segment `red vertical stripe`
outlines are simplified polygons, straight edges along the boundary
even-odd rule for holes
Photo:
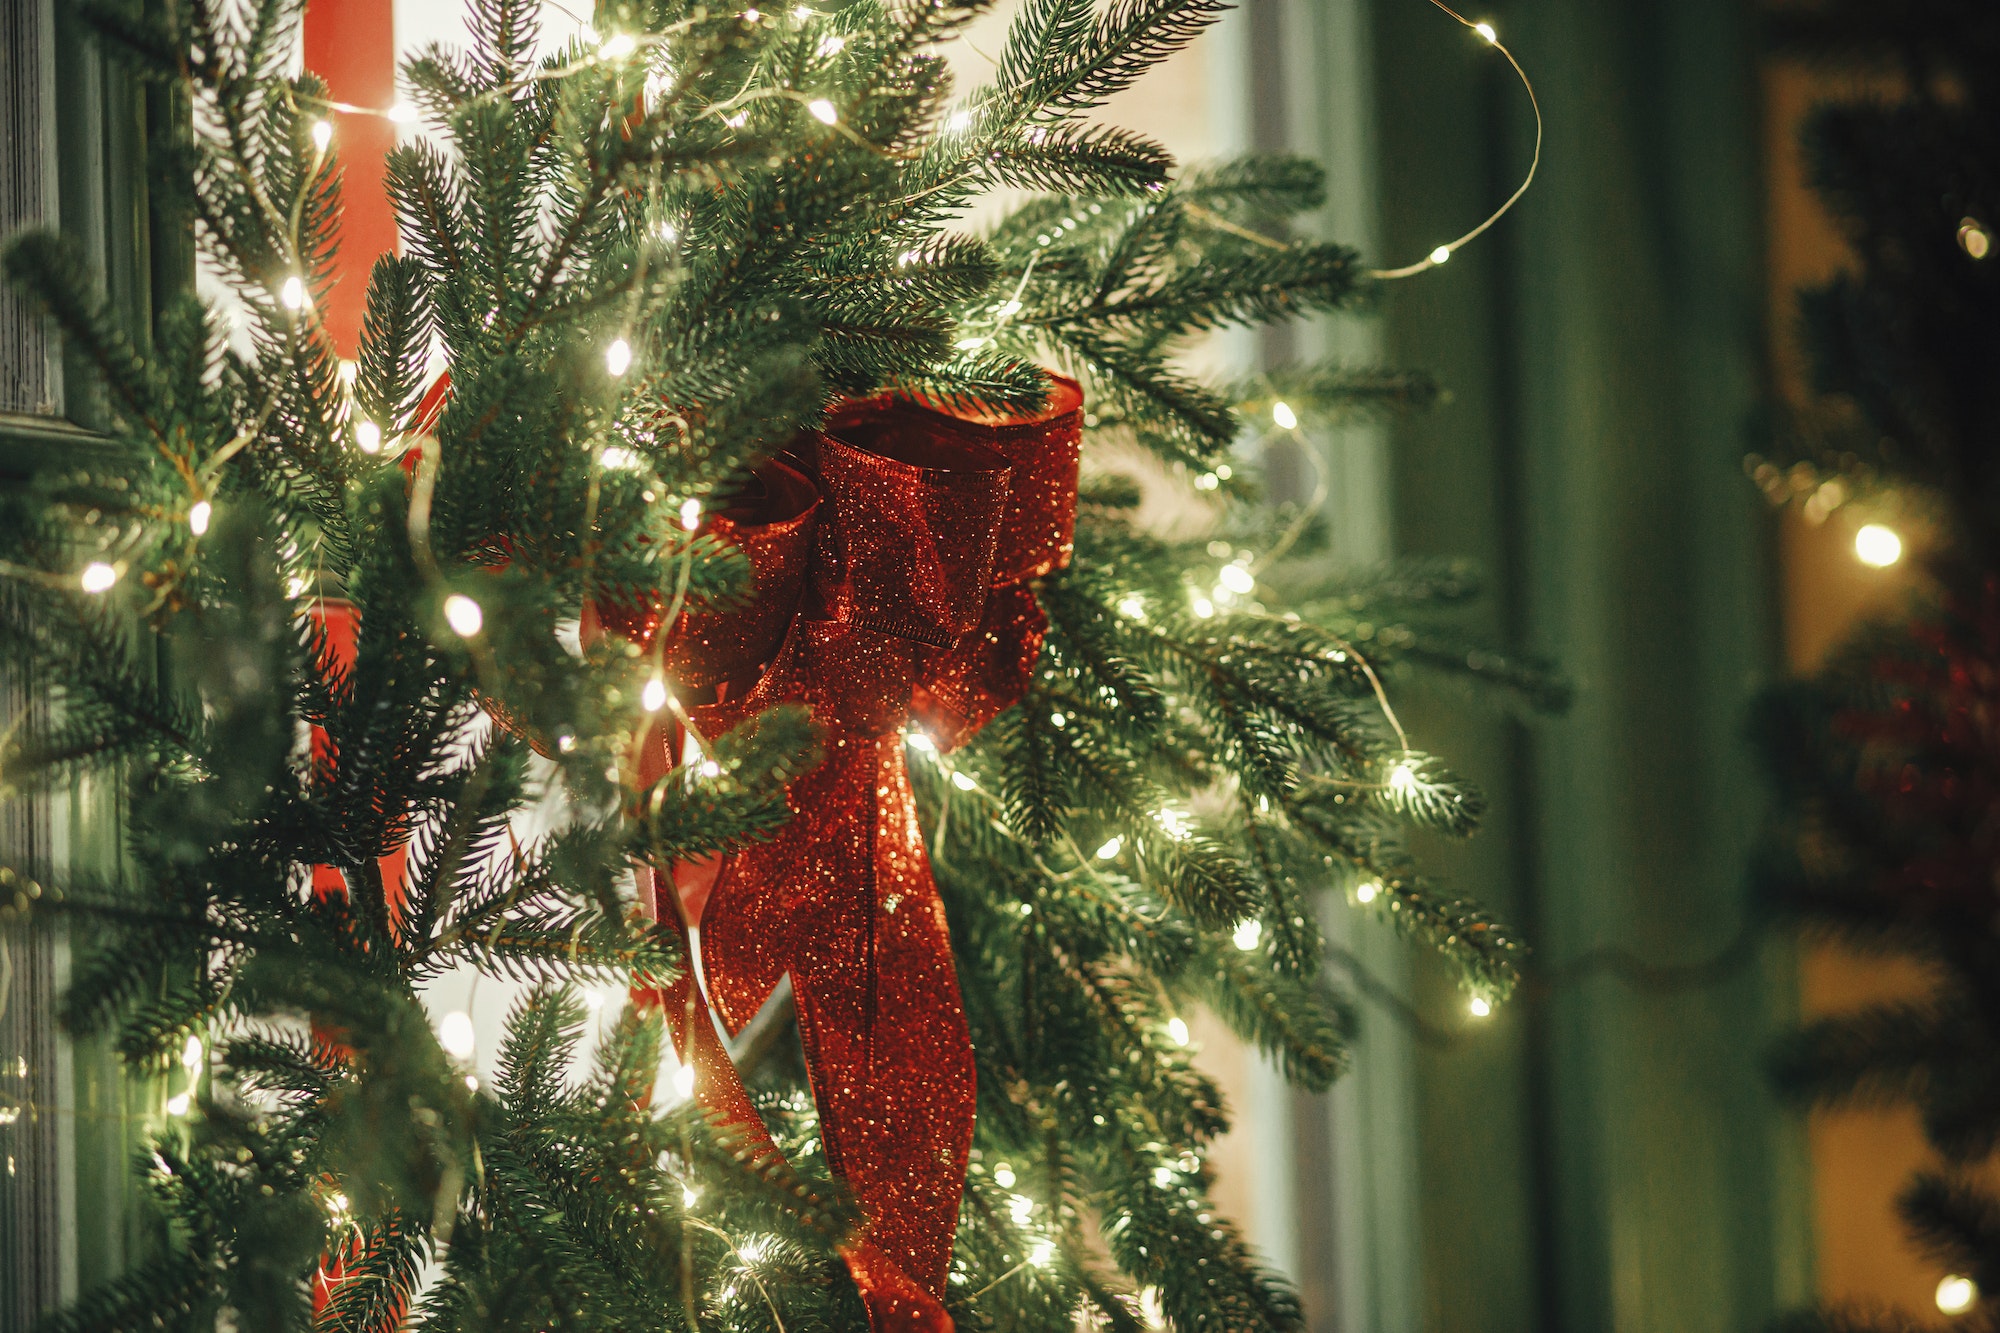
[[[395,144],[395,125],[378,115],[340,114],[335,117],[335,148],[344,172],[342,237],[336,282],[323,301],[321,313],[341,356],[352,359],[358,346],[368,274],[377,256],[397,250],[397,231],[384,186],[386,156]],[[395,102],[395,51],[393,0],[312,0],[304,24],[304,62],[307,69],[326,79],[333,100],[384,110]]]

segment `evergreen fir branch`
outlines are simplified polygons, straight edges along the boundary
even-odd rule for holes
[[[1136,194],[1163,189],[1174,160],[1159,145],[1138,135],[1109,126],[1029,126],[1010,139],[999,142],[988,151],[989,170],[998,182],[1017,188],[1075,193]]]

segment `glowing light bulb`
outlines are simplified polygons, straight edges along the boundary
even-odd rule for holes
[[[973,117],[971,112],[966,110],[953,112],[946,124],[951,131],[959,132],[969,128],[972,123]]]
[[[695,1204],[699,1197],[699,1191],[690,1185],[684,1184],[682,1188],[682,1200],[684,1208],[692,1208]]]
[[[830,35],[823,38],[817,47],[817,53],[823,57],[829,57],[841,51],[845,45],[845,38],[837,35]]]
[[[362,419],[354,425],[354,436],[357,447],[365,454],[375,454],[382,448],[382,432],[380,426],[373,421]]]
[[[1067,724],[1067,719],[1065,714],[1059,711],[1051,712],[1050,719],[1051,725],[1058,729],[1064,729]]]
[[[281,286],[279,297],[281,304],[288,310],[299,311],[305,308],[309,301],[307,290],[300,276],[294,275],[285,279]]]
[[[327,1210],[331,1216],[337,1220],[342,1219],[349,1213],[351,1206],[350,1200],[344,1193],[335,1192],[326,1197],[325,1203]]]
[[[1254,918],[1246,920],[1238,925],[1232,935],[1232,941],[1239,950],[1247,952],[1255,950],[1260,944],[1263,931],[1262,923]]]
[[[1169,1019],[1167,1026],[1167,1032],[1170,1039],[1178,1046],[1185,1047],[1189,1044],[1191,1038],[1189,1029],[1186,1023],[1182,1018],[1176,1016]]]
[[[1976,1303],[1979,1293],[1976,1284],[1969,1278],[1959,1275],[1947,1275],[1936,1286],[1934,1297],[1937,1308],[1946,1315],[1958,1315],[1966,1312]]]
[[[1155,814],[1155,819],[1171,839],[1181,841],[1191,836],[1192,830],[1187,814],[1172,807],[1164,807]]]
[[[1194,484],[1197,490],[1212,491],[1218,488],[1221,481],[1215,472],[1207,472],[1196,477]]]
[[[608,446],[599,454],[599,462],[604,468],[615,470],[635,470],[640,466],[641,460],[635,452],[621,446]]]
[[[696,1082],[696,1070],[692,1064],[680,1066],[675,1072],[673,1080],[676,1092],[684,1099],[690,1097],[694,1094]]]
[[[1903,541],[1895,530],[1883,524],[1871,523],[1863,526],[1856,532],[1854,544],[1856,556],[1862,563],[1875,568],[1885,568],[1898,562],[1903,553]]]
[[[1096,857],[1101,860],[1111,860],[1118,856],[1124,846],[1122,836],[1113,836],[1101,845],[1096,851]]]
[[[605,360],[608,373],[615,378],[624,376],[629,369],[632,361],[632,348],[625,338],[616,338],[607,346],[605,353]]]
[[[995,1183],[1004,1189],[1012,1189],[1016,1182],[1016,1175],[1009,1163],[1003,1162],[995,1167],[993,1175]]]
[[[328,149],[333,133],[333,128],[330,122],[322,119],[314,123],[311,130],[311,137],[317,151],[322,154]]]
[[[1431,252],[1429,257],[1431,264],[1442,266],[1452,257],[1452,251],[1448,246],[1440,245]]]
[[[198,1036],[190,1036],[185,1044],[181,1059],[182,1066],[191,1072],[200,1068],[203,1062],[205,1051],[204,1044]]]
[[[1024,1195],[1015,1195],[1010,1199],[1009,1208],[1011,1218],[1016,1225],[1025,1225],[1032,1216],[1035,1205],[1033,1199]]]
[[[679,514],[681,524],[684,530],[693,531],[699,526],[704,508],[700,500],[690,498],[681,504]]]
[[[1357,902],[1364,905],[1372,902],[1381,892],[1381,886],[1378,880],[1367,880],[1356,886],[1355,897]]]
[[[1296,428],[1298,424],[1298,419],[1293,409],[1286,402],[1282,401],[1275,402],[1272,408],[1272,416],[1275,423],[1280,429],[1291,430]]]
[[[643,708],[650,713],[658,712],[666,706],[669,696],[665,681],[656,675],[647,681],[642,690],[641,701]]]
[[[476,1075],[470,1074],[464,1075],[464,1084],[469,1092],[477,1092],[479,1085],[479,1081]]]
[[[838,121],[838,111],[830,100],[822,98],[811,101],[807,108],[811,115],[823,123],[831,125]]]
[[[406,102],[399,101],[390,107],[386,113],[387,119],[396,124],[412,124],[418,120],[419,114],[414,106]]]
[[[168,1114],[177,1117],[187,1115],[191,1104],[191,1095],[184,1092],[170,1097],[167,1101],[165,1107]]]
[[[452,630],[462,637],[470,638],[480,633],[483,625],[483,611],[479,604],[471,598],[460,594],[452,594],[446,600],[443,608],[445,617]]]
[[[438,1034],[440,1044],[447,1053],[457,1059],[466,1059],[472,1056],[476,1048],[476,1032],[470,1015],[463,1010],[456,1010],[448,1013],[439,1021]]]
[[[79,582],[83,591],[90,594],[100,594],[109,590],[118,580],[118,571],[112,566],[104,562],[91,562],[84,568],[79,577]]]
[[[922,753],[931,754],[937,753],[937,748],[935,743],[927,734],[920,730],[913,729],[905,735],[905,742],[909,747]]]
[[[1162,1166],[1155,1168],[1152,1177],[1156,1188],[1169,1188],[1176,1182],[1176,1175],[1171,1167]]]
[[[1419,781],[1414,767],[1407,759],[1395,764],[1388,776],[1387,785],[1391,791],[1399,796],[1406,797],[1416,790]]]
[[[1485,22],[1480,22],[1473,25],[1474,31],[1489,44],[1497,44],[1497,31],[1491,23]]]
[[[1192,600],[1191,608],[1195,616],[1202,619],[1211,618],[1215,613],[1215,608],[1212,602],[1203,596],[1196,595]]]
[[[1054,1254],[1055,1250],[1054,1243],[1044,1238],[1034,1246],[1028,1257],[1028,1262],[1037,1267],[1047,1267]]]
[[[1142,598],[1136,595],[1128,595],[1120,600],[1117,604],[1117,608],[1120,613],[1128,618],[1143,622],[1146,618],[1145,604]]]
[[[1165,1327],[1164,1307],[1159,1289],[1155,1286],[1147,1286],[1142,1289],[1139,1296],[1139,1302],[1141,1314],[1148,1327],[1156,1329]]]
[[[704,760],[699,766],[697,770],[702,777],[711,779],[720,775],[721,771],[720,764],[713,760]]]
[[[977,782],[973,777],[962,771],[954,771],[951,776],[952,784],[962,791],[971,791],[977,789]]]
[[[599,49],[601,57],[608,60],[621,60],[631,55],[636,49],[637,43],[630,34],[620,33],[612,36],[603,42]]]
[[[212,514],[212,504],[204,499],[191,506],[188,516],[188,525],[195,536],[204,535],[208,529]]]
[[[1956,234],[1958,243],[1966,254],[1975,260],[1983,260],[1992,250],[1992,236],[1985,226],[1975,218],[1967,217],[1962,220]]]
[[[1218,581],[1221,586],[1231,592],[1240,595],[1247,595],[1255,589],[1255,578],[1248,569],[1239,564],[1230,564],[1222,567],[1218,574]]]
[[[1492,1014],[1492,1006],[1489,1000],[1482,996],[1475,996],[1469,999],[1467,1007],[1470,1015],[1476,1019],[1484,1019]]]

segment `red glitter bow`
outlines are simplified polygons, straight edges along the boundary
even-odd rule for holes
[[[685,698],[713,698],[692,711],[698,730],[714,736],[776,703],[805,702],[822,732],[826,759],[788,789],[792,818],[771,841],[653,884],[659,912],[699,931],[702,978],[686,977],[661,996],[677,1047],[696,1071],[698,1097],[763,1154],[776,1152],[703,1008],[711,1005],[732,1033],[741,1030],[789,973],[827,1161],[854,1191],[867,1217],[866,1237],[845,1254],[876,1330],[950,1330],[942,1302],[972,1133],[975,1068],[943,908],[925,851],[905,762],[905,726],[914,717],[941,751],[962,743],[1025,692],[1047,627],[1029,582],[1067,563],[1073,542],[1082,397],[1074,381],[1053,379],[1047,408],[1028,419],[957,415],[899,396],[856,403],[761,473],[758,503],[711,518],[711,530],[740,544],[755,568],[754,603],[739,613],[687,615],[669,631],[664,658]],[[598,609],[605,625],[645,644],[657,628],[658,609],[636,615]],[[652,781],[670,769],[672,735],[659,729],[641,780]]]

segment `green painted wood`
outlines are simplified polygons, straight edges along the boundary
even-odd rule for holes
[[[1760,811],[1759,788],[1741,735],[1748,699],[1775,667],[1764,518],[1738,467],[1763,391],[1757,141],[1749,6],[1730,0],[1513,0],[1491,16],[1537,81],[1550,131],[1541,181],[1514,218],[1444,269],[1385,295],[1393,359],[1436,369],[1453,395],[1434,415],[1397,431],[1397,529],[1403,550],[1475,554],[1495,573],[1485,627],[1566,664],[1580,688],[1574,710],[1556,722],[1501,722],[1444,695],[1411,709],[1413,722],[1498,797],[1489,834],[1449,858],[1450,874],[1523,926],[1539,950],[1526,995],[1496,1020],[1426,1053],[1419,1067],[1426,1329],[1692,1332],[1754,1329],[1806,1291],[1803,1171],[1796,1135],[1765,1095],[1758,1054],[1786,1011],[1788,961],[1748,949],[1737,967],[1639,978],[1622,960],[1668,966],[1726,957],[1743,921],[1743,874]],[[1503,63],[1425,6],[1377,0],[1386,253],[1400,262],[1463,230],[1509,191],[1526,159],[1528,122]],[[1420,987],[1430,1012],[1459,1025],[1456,996],[1434,977]]]

